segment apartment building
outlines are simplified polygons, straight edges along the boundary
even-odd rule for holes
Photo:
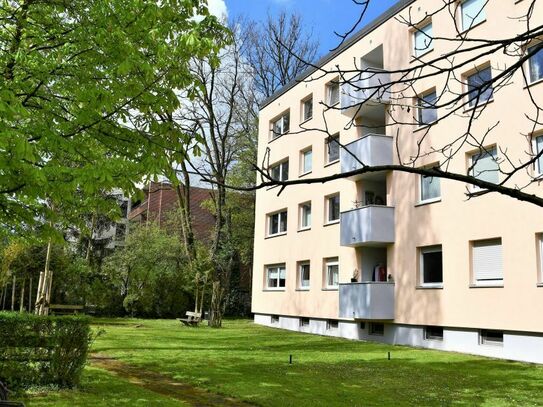
[[[301,332],[469,353],[507,359],[543,363],[543,209],[496,193],[483,194],[471,184],[395,171],[380,171],[337,179],[324,183],[302,184],[282,190],[273,188],[257,192],[252,308],[256,323]],[[543,107],[543,51],[534,54],[514,76],[499,90],[486,89],[463,113],[449,114],[448,109],[426,108],[438,96],[448,99],[519,60],[503,51],[483,54],[478,50],[457,54],[467,62],[449,74],[422,76],[400,104],[392,93],[362,89],[342,81],[343,75],[330,73],[338,66],[342,72],[371,67],[376,73],[359,79],[367,88],[399,78],[397,71],[452,51],[456,44],[444,38],[506,38],[527,31],[526,12],[533,2],[509,0],[460,0],[453,9],[431,0],[402,0],[322,60],[300,78],[265,101],[260,109],[259,162],[269,162],[269,171],[275,179],[286,180],[331,176],[360,169],[360,161],[373,166],[398,163],[399,157],[407,157],[464,134],[468,127],[473,135],[484,135],[485,153],[465,142],[448,161],[448,170],[497,183],[506,176],[494,167],[499,157],[525,161],[532,142],[536,152],[543,148],[543,124],[535,124],[528,118],[534,111],[534,101]],[[524,191],[542,195],[542,187],[531,178],[543,170],[543,160],[515,175],[512,182],[527,186]],[[543,2],[535,2],[530,27],[543,24]],[[416,164],[422,167],[434,164],[439,155],[421,155]],[[429,128],[425,125],[443,116],[448,117]],[[404,23],[409,20],[419,22],[415,28]],[[542,46],[535,40],[527,48]],[[476,111],[475,120],[470,120],[470,111]]]

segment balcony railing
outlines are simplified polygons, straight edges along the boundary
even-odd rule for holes
[[[394,207],[371,205],[341,213],[340,232],[340,242],[341,246],[357,247],[358,246],[381,246],[394,243],[395,239],[395,211]]]
[[[394,294],[394,283],[384,282],[365,282],[361,283],[339,284],[339,318],[348,318],[372,320],[394,320],[395,299]]]
[[[363,164],[367,166],[374,166],[391,165],[393,162],[393,141],[392,137],[380,134],[369,134],[346,145],[341,150],[341,172],[346,173],[363,168]]]
[[[346,114],[352,114],[352,109],[359,110],[363,104],[370,102],[379,103],[389,103],[391,98],[390,86],[391,80],[390,73],[376,68],[371,68],[363,72],[353,79],[341,85],[341,105],[342,111]]]

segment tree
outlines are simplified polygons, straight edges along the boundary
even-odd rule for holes
[[[264,25],[253,22],[248,22],[244,37],[246,41],[244,55],[254,74],[254,83],[256,92],[261,96],[260,100],[269,97],[282,87],[295,80],[315,59],[319,45],[317,41],[312,39],[312,33],[305,31],[303,17],[298,14],[288,15],[284,10],[275,16],[269,14]]]
[[[309,82],[325,77],[335,81],[340,88],[341,104],[335,104],[323,99],[314,101],[322,106],[322,126],[301,125],[299,130],[290,131],[291,135],[307,132],[325,134],[331,143],[335,140],[326,125],[327,116],[334,111],[351,112],[345,118],[344,131],[385,132],[394,136],[394,162],[377,166],[355,154],[342,143],[338,142],[344,156],[355,162],[355,169],[324,177],[312,177],[283,181],[273,179],[266,163],[253,163],[260,177],[256,185],[240,190],[251,190],[279,185],[280,191],[289,186],[318,183],[369,173],[392,171],[453,180],[477,187],[477,193],[467,186],[466,195],[470,200],[493,192],[543,207],[543,198],[533,186],[539,179],[538,171],[533,171],[534,166],[541,166],[543,149],[534,145],[534,136],[541,127],[541,95],[531,86],[525,87],[529,105],[519,123],[518,137],[512,137],[509,145],[499,145],[499,152],[489,147],[488,141],[493,133],[500,131],[500,120],[481,127],[481,118],[492,105],[486,102],[493,96],[505,93],[512,81],[530,83],[529,76],[541,71],[543,49],[540,40],[543,35],[543,27],[540,20],[542,3],[535,0],[525,3],[522,8],[513,8],[507,24],[517,24],[521,31],[496,38],[480,38],[470,27],[483,19],[485,11],[494,2],[485,0],[483,8],[474,15],[467,15],[462,27],[457,17],[462,11],[460,2],[449,0],[437,3],[423,12],[408,4],[396,18],[407,30],[420,36],[410,65],[387,70],[363,58],[343,66],[314,65],[303,81]],[[448,36],[435,35],[426,30],[429,19],[449,20],[455,34]],[[376,102],[385,107],[382,119],[377,123],[359,120],[360,114]],[[454,137],[437,139],[431,136],[435,128],[454,119],[456,124]],[[464,160],[465,150],[470,150],[472,159],[466,171],[457,171],[456,160]],[[491,63],[492,76],[484,63],[499,57],[505,55],[505,63],[499,66]],[[428,95],[424,91],[424,82],[431,78],[436,83],[436,91]],[[492,163],[491,168],[481,172],[478,164],[488,158]],[[370,1],[355,2],[362,5],[362,21]],[[432,48],[444,49],[448,52],[432,53],[419,52]],[[489,173],[499,174],[499,180],[485,176]],[[462,73],[467,71],[473,73],[469,79]],[[288,44],[281,44],[286,52],[289,48]],[[303,60],[293,52],[288,52],[294,57]],[[413,128],[421,128],[415,133],[411,133]]]
[[[204,0],[144,2],[134,0],[92,1],[72,1],[60,0],[45,2],[20,0],[5,3],[0,9],[0,17],[3,22],[0,32],[0,46],[4,51],[0,56],[0,109],[2,113],[0,123],[0,167],[2,171],[0,182],[0,222],[2,231],[24,230],[29,225],[45,220],[56,225],[65,219],[65,211],[54,211],[51,207],[63,205],[75,212],[95,207],[96,191],[109,191],[117,186],[128,192],[134,191],[134,184],[146,176],[160,173],[166,164],[161,153],[164,148],[181,149],[182,145],[172,145],[166,129],[160,126],[157,113],[174,111],[179,105],[174,89],[185,89],[190,95],[194,90],[194,80],[188,68],[190,58],[207,57],[216,63],[213,55],[224,43],[228,36],[226,31],[209,12]],[[190,142],[189,134],[182,141]],[[46,201],[53,205],[42,205]]]

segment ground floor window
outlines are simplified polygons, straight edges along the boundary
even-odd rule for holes
[[[272,315],[271,318],[271,323],[274,324],[279,324],[279,316],[275,315]]]
[[[372,335],[379,336],[383,336],[384,334],[384,324],[382,323],[370,323],[369,326],[369,334]]]
[[[328,320],[327,323],[327,327],[326,325],[327,330],[337,330],[338,328],[338,321],[336,320]]]
[[[280,265],[267,266],[266,271],[267,289],[278,289],[285,288],[286,284],[286,268],[284,264]]]
[[[339,264],[337,256],[336,258],[330,258],[325,260],[325,276],[326,288],[331,289],[337,289],[339,285]]]
[[[300,318],[300,327],[309,327],[310,323],[310,319],[308,318]]]
[[[502,331],[490,330],[481,330],[480,333],[480,342],[481,344],[490,345],[495,345],[499,346],[503,345],[503,340],[504,336]]]
[[[426,326],[424,330],[424,338],[427,340],[443,340],[443,329],[442,327],[432,326]]]

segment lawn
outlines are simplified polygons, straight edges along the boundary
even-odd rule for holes
[[[95,328],[106,330],[93,345],[93,351],[112,356],[125,363],[138,366],[143,370],[161,373],[180,382],[189,383],[213,392],[264,406],[313,406],[317,405],[334,406],[358,405],[363,406],[411,405],[485,405],[492,406],[519,405],[543,405],[543,367],[451,353],[361,342],[296,333],[256,326],[251,321],[226,321],[224,329],[214,330],[207,327],[189,328],[181,326],[177,321],[157,320],[95,320]],[[26,399],[29,405],[49,406],[76,405],[106,405],[104,398],[111,397],[117,405],[181,405],[181,403],[142,388],[135,383],[90,366],[86,370],[81,390],[55,392]],[[289,355],[293,355],[293,364],[289,364]],[[386,357],[390,350],[391,360]]]

